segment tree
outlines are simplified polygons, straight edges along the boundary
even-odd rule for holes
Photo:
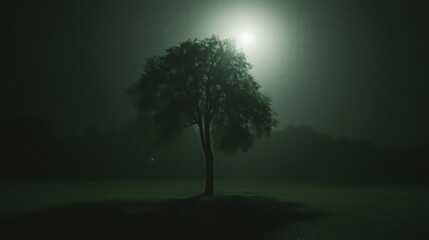
[[[271,129],[277,123],[273,118],[274,114],[270,108],[271,100],[259,91],[260,86],[249,72],[252,66],[247,61],[244,53],[237,49],[234,40],[223,40],[215,35],[201,40],[188,40],[166,50],[166,54],[162,56],[155,56],[148,59],[145,65],[139,81],[128,90],[135,102],[135,106],[140,113],[151,118],[160,131],[158,135],[161,139],[170,139],[180,134],[182,130],[188,127],[197,126],[205,159],[206,177],[204,195],[212,195],[214,191],[214,169],[212,144],[218,149],[229,152],[244,151],[250,148],[255,137],[269,136]]]

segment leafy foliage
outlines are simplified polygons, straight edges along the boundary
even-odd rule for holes
[[[161,132],[159,136],[167,140],[180,134],[183,129],[198,124],[204,145],[209,142],[211,133],[215,141],[215,146],[222,150],[233,152],[239,149],[246,150],[251,147],[254,137],[268,136],[276,123],[273,117],[273,113],[270,107],[271,99],[259,92],[260,86],[249,72],[252,66],[246,60],[245,54],[237,49],[234,41],[221,39],[214,34],[211,38],[188,40],[166,50],[166,54],[148,59],[138,83],[129,90],[134,98],[138,111],[143,114],[151,116]]]

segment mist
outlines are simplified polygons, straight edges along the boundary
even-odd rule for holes
[[[0,2],[0,222],[0,239],[137,239],[428,239],[429,211],[428,207],[429,159],[428,6],[422,1],[383,0],[319,1],[195,0],[173,1],[163,0],[133,1],[4,0]]]

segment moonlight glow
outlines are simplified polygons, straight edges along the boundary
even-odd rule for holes
[[[269,4],[263,4],[267,1],[242,1],[247,3],[239,4],[221,5],[211,9],[206,18],[199,22],[198,28],[202,30],[198,37],[201,39],[212,34],[218,35],[223,39],[231,39],[235,41],[237,49],[243,52],[246,56],[247,61],[253,66],[251,72],[257,81],[261,84],[265,91],[271,88],[277,89],[276,84],[284,79],[278,69],[289,69],[290,60],[294,57],[293,52],[296,48],[292,45],[294,33],[289,31],[288,22],[288,15]],[[274,71],[278,73],[276,76],[273,75]]]
[[[249,31],[245,31],[247,32],[243,32],[236,37],[237,45],[237,47],[245,51],[252,47],[252,46],[254,43],[255,38],[253,33]]]

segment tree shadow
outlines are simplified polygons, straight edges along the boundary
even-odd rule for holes
[[[152,201],[114,201],[72,204],[43,210],[37,212],[13,216],[0,220],[0,238],[5,240],[14,239],[152,239],[158,240],[165,239],[246,239],[253,240],[264,239],[287,226],[291,222],[316,220],[324,215],[322,212],[311,210],[300,204],[285,202],[267,198],[250,196],[218,196],[214,197],[200,197],[180,199],[172,199],[158,202]]]

